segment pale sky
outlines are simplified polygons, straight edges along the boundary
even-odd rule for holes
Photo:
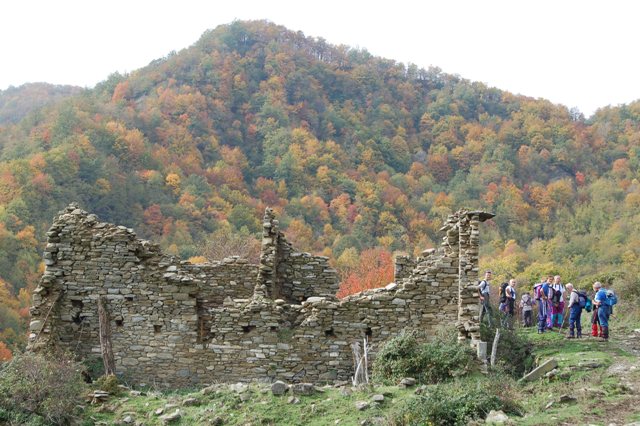
[[[312,1],[243,0],[227,1],[45,0],[3,0],[0,6],[0,90],[28,82],[44,82],[91,87],[115,71],[130,72],[174,50],[178,51],[196,42],[204,31],[237,19],[266,19],[310,36],[323,37],[330,43],[365,48],[372,54],[422,67],[437,66],[446,72],[516,93],[577,107],[588,117],[599,107],[627,103],[640,98],[640,65],[638,23],[640,16],[640,2],[618,0],[596,1],[555,0],[383,1],[316,0]]]

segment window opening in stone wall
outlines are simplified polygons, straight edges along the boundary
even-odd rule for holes
[[[162,326],[160,325],[156,325],[152,326],[154,327],[154,334],[155,332],[157,334],[161,332]]]
[[[129,302],[133,301],[134,297],[133,299],[133,296],[125,296],[125,300],[129,301]]]
[[[242,326],[242,329],[244,333],[248,333],[256,328],[256,326],[252,325],[245,325],[247,326]]]
[[[205,319],[199,316],[198,321],[198,328],[197,343],[203,343],[207,340],[208,336],[207,329],[206,331]]]
[[[72,299],[71,304],[73,308],[82,309],[83,307],[83,302],[80,300],[73,300]]]
[[[324,331],[325,338],[326,337],[336,337],[336,335],[333,328],[330,328]]]
[[[116,319],[115,322],[116,326],[119,327],[123,327],[123,319]]]
[[[81,312],[78,312],[72,316],[72,319],[74,323],[80,325],[82,321],[84,319],[80,316]]]
[[[372,331],[371,327],[367,327],[365,332],[365,336],[368,337],[372,337]]]
[[[270,331],[274,332],[278,331],[278,327],[274,326],[271,326],[270,329]]]

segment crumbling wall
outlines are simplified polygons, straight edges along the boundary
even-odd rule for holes
[[[203,382],[282,378],[291,381],[346,379],[352,375],[351,344],[367,336],[376,352],[382,341],[408,327],[431,332],[442,323],[457,323],[461,339],[477,340],[478,304],[471,287],[477,278],[478,223],[488,218],[479,212],[461,212],[448,218],[442,247],[424,253],[417,261],[404,262],[412,270],[384,288],[367,291],[338,300],[334,295],[338,287],[337,275],[325,258],[295,251],[280,231],[271,211],[265,213],[261,265],[253,265],[242,259],[230,258],[214,264],[194,265],[163,254],[156,245],[139,239],[131,229],[100,222],[96,217],[72,205],[57,216],[49,232],[45,256],[46,270],[33,298],[30,347],[34,350],[50,346],[64,347],[82,357],[100,356],[97,311],[97,299],[104,295],[111,322],[111,337],[117,372],[132,382],[174,387]]]
[[[310,297],[317,296],[333,296],[338,292],[339,282],[336,270],[329,266],[327,257],[314,255],[296,251],[287,240],[285,235],[279,230],[279,225],[271,208],[267,208],[263,220],[263,235],[257,292],[272,299],[283,299],[291,303],[300,303]]]

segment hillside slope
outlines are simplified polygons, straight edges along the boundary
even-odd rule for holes
[[[46,105],[54,103],[71,96],[81,93],[83,89],[79,87],[66,85],[54,85],[46,83],[28,83],[17,87],[12,86],[5,90],[0,90],[0,125],[12,123],[14,124],[20,121],[31,112],[36,110]]]
[[[257,233],[265,205],[274,207],[288,236],[298,248],[330,255],[345,274],[356,269],[360,252],[378,245],[383,252],[404,251],[414,254],[439,242],[437,231],[444,216],[459,207],[481,208],[498,214],[483,235],[483,262],[495,270],[498,280],[513,275],[530,282],[541,273],[560,272],[568,280],[608,279],[638,291],[640,270],[640,103],[598,111],[589,121],[563,107],[544,100],[518,96],[433,69],[425,70],[370,55],[367,51],[336,46],[264,21],[235,22],[205,33],[194,45],[125,76],[114,74],[92,89],[48,106],[18,123],[0,127],[0,274],[0,292],[8,293],[0,301],[0,338],[14,347],[21,343],[21,317],[27,316],[28,292],[41,273],[40,252],[50,220],[63,205],[76,201],[105,220],[134,227],[140,235],[156,240],[167,250],[187,258],[202,254],[204,241],[234,232]]]

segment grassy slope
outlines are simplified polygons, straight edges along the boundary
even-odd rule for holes
[[[525,331],[536,346],[536,356],[542,359],[554,357],[558,360],[560,372],[556,378],[522,386],[520,399],[527,413],[523,419],[517,419],[517,424],[530,425],[569,424],[596,424],[623,423],[640,420],[640,333],[634,332],[640,324],[618,324],[612,319],[612,338],[607,344],[589,337],[578,340],[566,340],[563,334],[551,332],[538,336],[534,329]],[[559,403],[559,397],[566,394],[576,397],[576,402]],[[587,364],[599,365],[595,368],[589,368]],[[584,324],[591,327],[587,320],[583,319]]]
[[[129,416],[148,425],[161,425],[159,417],[150,413],[169,404],[178,404],[176,408],[165,409],[165,413],[171,413],[178,407],[184,416],[174,424],[188,425],[195,424],[215,424],[218,418],[226,425],[246,425],[250,424],[273,425],[325,425],[332,424],[356,425],[367,419],[385,416],[386,409],[414,394],[412,390],[406,390],[395,387],[378,387],[373,391],[355,392],[348,396],[343,396],[337,388],[322,388],[323,391],[312,396],[299,396],[300,403],[289,403],[290,393],[283,396],[273,396],[266,386],[250,385],[247,391],[240,393],[229,390],[203,395],[199,392],[181,392],[164,394],[151,392],[141,396],[121,398],[105,406],[93,406],[86,413],[87,424],[112,424]],[[380,406],[371,402],[371,407],[364,411],[359,411],[354,407],[357,401],[371,401],[371,396],[376,393],[385,394],[385,401]],[[200,402],[200,406],[180,407],[183,400],[195,396]]]
[[[535,383],[518,385],[516,398],[525,409],[525,417],[513,418],[514,424],[531,425],[570,424],[607,424],[614,422],[620,424],[640,420],[640,333],[633,331],[640,328],[640,323],[634,322],[619,325],[614,318],[612,322],[612,340],[608,343],[601,343],[594,339],[566,340],[563,334],[552,332],[537,336],[535,329],[522,330],[535,344],[536,357],[540,359],[555,357],[559,362],[559,373],[554,379],[544,379]],[[86,424],[114,424],[129,415],[137,422],[150,425],[161,424],[154,411],[171,403],[179,407],[166,409],[165,413],[180,409],[183,414],[181,420],[171,424],[211,424],[246,425],[358,425],[367,419],[372,421],[385,419],[393,407],[410,398],[414,391],[389,387],[378,387],[368,392],[356,392],[347,396],[342,395],[339,389],[323,387],[323,392],[312,396],[299,396],[300,402],[295,404],[288,403],[289,394],[281,397],[272,396],[265,386],[252,385],[242,394],[229,390],[219,391],[209,395],[186,391],[170,393],[149,392],[144,395],[115,399],[102,406],[90,406],[85,413]],[[383,393],[386,401],[381,405],[371,404],[371,408],[359,412],[355,407],[355,401],[370,401],[373,393]],[[193,396],[201,402],[199,406],[181,407],[182,400]],[[576,402],[560,403],[559,397],[566,394],[576,397]],[[597,364],[596,368],[578,367],[580,363]],[[588,318],[582,321],[588,326]]]

